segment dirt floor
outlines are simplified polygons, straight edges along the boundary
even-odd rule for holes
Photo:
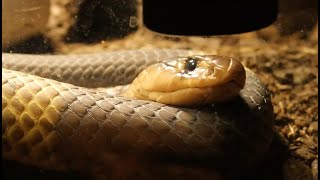
[[[317,179],[318,175],[318,23],[311,30],[304,32],[296,32],[290,35],[282,35],[277,24],[268,27],[258,31],[239,35],[222,36],[206,38],[200,37],[164,37],[153,33],[138,25],[126,32],[129,35],[114,38],[92,39],[88,42],[81,35],[68,32],[69,36],[63,30],[69,26],[54,26],[58,22],[53,23],[46,35],[33,38],[16,46],[6,49],[16,52],[28,52],[35,53],[35,48],[31,48],[30,43],[34,43],[37,48],[40,44],[42,48],[36,49],[37,53],[78,53],[110,51],[127,49],[148,48],[160,47],[163,48],[180,48],[196,50],[201,50],[211,54],[227,55],[238,59],[246,66],[253,70],[267,86],[271,93],[275,116],[275,131],[276,137],[264,162],[247,179],[267,179],[302,180]],[[25,46],[26,44],[29,48],[21,48]],[[65,6],[59,8],[65,9]]]

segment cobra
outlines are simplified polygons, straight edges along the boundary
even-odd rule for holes
[[[113,166],[125,168],[128,161],[140,162],[135,164],[135,173],[141,170],[137,167],[155,166],[160,171],[165,171],[167,165],[174,162],[195,161],[228,172],[238,172],[252,168],[263,158],[272,139],[273,109],[269,92],[253,72],[232,58],[212,55],[198,55],[193,51],[168,49],[154,49],[150,50],[137,50],[77,55],[34,55],[2,54],[2,132],[3,158],[30,166],[61,171],[73,171],[91,174],[99,172],[110,174]]]

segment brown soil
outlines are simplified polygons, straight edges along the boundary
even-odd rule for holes
[[[251,179],[283,179],[287,180],[298,179],[317,179],[318,175],[318,71],[318,23],[311,29],[304,32],[296,32],[286,36],[282,35],[276,22],[274,25],[258,31],[239,35],[213,37],[209,38],[195,37],[164,37],[153,33],[139,26],[132,31],[126,31],[127,35],[123,38],[103,38],[98,41],[90,39],[90,42],[85,42],[85,38],[78,36],[79,41],[70,43],[66,42],[66,33],[60,30],[69,26],[56,26],[52,25],[44,36],[50,38],[49,39],[40,37],[27,41],[22,45],[8,48],[7,50],[35,53],[33,48],[20,48],[26,45],[29,47],[30,43],[43,44],[43,39],[46,39],[45,44],[46,49],[37,50],[38,52],[75,53],[96,52],[129,49],[162,47],[171,48],[180,48],[197,50],[201,50],[213,54],[218,54],[231,56],[238,59],[245,65],[254,71],[266,85],[271,92],[275,116],[275,131],[276,137],[264,162],[251,174],[246,178]],[[57,8],[66,9],[67,5],[58,3]],[[49,173],[47,176],[55,177],[55,175]],[[73,41],[77,39],[73,33]],[[40,172],[41,176],[46,173]],[[7,162],[2,163],[8,166]],[[66,18],[61,18],[65,22]],[[56,22],[52,24],[60,24]]]

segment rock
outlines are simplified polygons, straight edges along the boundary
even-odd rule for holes
[[[45,30],[49,15],[50,0],[3,0],[2,3],[3,7],[2,8],[2,48],[6,47],[13,44],[39,34]]]
[[[312,163],[311,167],[312,169],[313,178],[314,180],[318,180],[318,159],[315,159]]]

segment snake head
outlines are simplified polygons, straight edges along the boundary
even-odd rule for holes
[[[244,87],[246,78],[246,72],[244,66],[239,61],[229,57],[213,55],[200,55],[196,56],[180,57],[172,59],[166,60],[150,66],[143,70],[133,82],[127,91],[126,96],[141,99],[150,100],[166,104],[186,106],[201,104],[207,104],[221,102],[229,100],[238,94],[240,90]]]

